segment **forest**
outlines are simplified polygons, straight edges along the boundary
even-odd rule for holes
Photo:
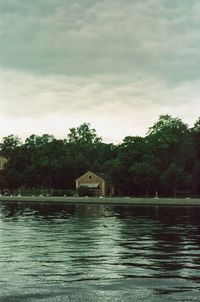
[[[7,189],[11,193],[20,188],[28,192],[49,192],[49,194],[60,194],[73,195],[75,191],[75,180],[85,172],[90,171],[101,173],[105,173],[111,177],[115,188],[115,194],[118,196],[155,196],[155,192],[158,192],[159,196],[168,197],[184,196],[195,197],[200,196],[200,117],[195,123],[193,127],[190,127],[179,118],[168,115],[161,115],[156,123],[150,128],[144,137],[136,136],[126,136],[120,144],[104,143],[89,123],[83,123],[79,127],[70,129],[68,134],[65,139],[57,139],[53,136],[48,134],[44,134],[40,136],[34,134],[27,138],[23,143],[18,136],[12,134],[2,138],[0,145],[0,155],[7,158],[7,162],[4,169],[0,172],[0,187],[2,193]],[[130,132],[134,133],[134,128]]]

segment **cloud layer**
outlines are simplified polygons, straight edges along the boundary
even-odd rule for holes
[[[107,140],[119,140],[126,135],[144,134],[161,113],[169,113],[182,118],[189,123],[193,123],[198,117],[194,108],[199,105],[200,79],[199,75],[200,49],[200,27],[199,23],[200,13],[200,4],[198,0],[114,0],[80,0],[76,1],[68,0],[9,0],[5,1],[0,0],[0,37],[1,41],[0,56],[0,114],[4,123],[9,118],[8,124],[13,125],[12,121],[17,121],[20,134],[24,135],[24,129],[23,122],[27,123],[26,132],[46,130],[52,130],[52,119],[60,120],[60,127],[65,126],[65,130],[55,127],[55,134],[63,135],[67,128],[82,121],[90,121]],[[0,135],[5,135],[9,131],[14,132],[11,127],[5,127]],[[45,128],[42,121],[45,121]]]

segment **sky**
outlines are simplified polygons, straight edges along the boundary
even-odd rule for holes
[[[57,138],[66,138],[70,127],[77,127],[84,122],[88,122],[106,142],[120,143],[126,135],[144,136],[148,130],[158,119],[160,114],[168,114],[180,118],[191,127],[199,117],[200,73],[200,1],[196,0],[11,0],[0,0],[0,139],[10,134],[14,134],[24,139],[34,133],[40,135],[44,133],[52,134]]]

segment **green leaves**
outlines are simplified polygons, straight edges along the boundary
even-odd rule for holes
[[[1,155],[6,156],[4,157],[9,158],[12,154],[14,150],[22,144],[20,139],[19,137],[12,134],[5,137],[3,137],[2,142],[0,144],[0,149]]]
[[[158,121],[150,128],[148,133],[145,137],[133,136],[127,136],[120,145],[109,144],[103,143],[101,138],[96,134],[96,130],[90,127],[90,123],[85,123],[76,128],[71,128],[66,140],[56,140],[53,135],[46,134],[39,136],[34,134],[27,138],[23,144],[17,136],[11,135],[3,138],[0,145],[1,149],[1,155],[7,156],[8,160],[5,170],[0,173],[0,187],[10,188],[12,190],[23,186],[27,188],[40,188],[48,190],[75,189],[75,179],[85,172],[89,170],[96,172],[102,172],[110,175],[115,186],[115,191],[117,195],[140,196],[155,196],[155,191],[158,191],[159,195],[167,196],[172,195],[185,190],[194,194],[200,194],[199,178],[200,170],[200,118],[191,129],[178,118],[174,118],[169,115],[161,115]]]
[[[99,143],[102,141],[101,137],[98,137],[95,129],[91,129],[89,123],[84,123],[79,126],[79,127],[70,129],[70,133],[68,135],[68,140],[70,143],[74,143],[84,145],[90,146],[90,145]]]

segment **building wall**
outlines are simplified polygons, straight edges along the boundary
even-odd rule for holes
[[[76,189],[81,186],[83,186],[87,184],[99,184],[99,186],[97,189],[93,189],[94,195],[97,196],[113,196],[114,194],[114,189],[113,185],[104,179],[89,171],[76,180]]]
[[[1,156],[0,157],[0,170],[3,170],[6,163],[7,163],[7,159],[5,157]]]
[[[99,185],[98,189],[93,190],[96,195],[98,196],[105,195],[105,188],[104,180],[98,176],[91,172],[88,172],[86,173],[78,179],[76,181],[76,189],[81,186],[83,186],[87,184],[94,184],[98,183]]]

